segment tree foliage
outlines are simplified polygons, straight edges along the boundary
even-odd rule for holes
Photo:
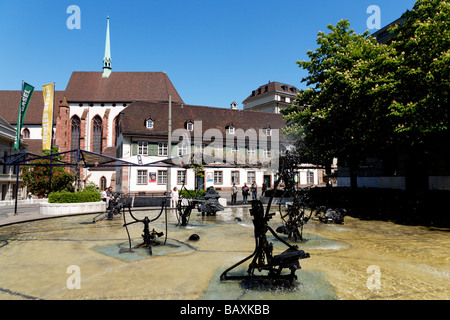
[[[357,35],[350,27],[350,23],[346,20],[339,21],[336,26],[328,25],[329,33],[319,32],[317,40],[318,48],[314,51],[307,51],[309,61],[300,61],[296,63],[309,74],[301,81],[306,83],[308,88],[300,91],[293,105],[283,111],[288,124],[284,133],[299,137],[299,146],[305,160],[319,164],[326,165],[334,157],[345,160],[350,167],[357,167],[358,161],[368,156],[378,156],[399,148],[405,150],[413,146],[422,145],[439,136],[448,136],[448,106],[450,42],[449,1],[435,0],[418,0],[412,11],[407,11],[402,17],[407,21],[390,29],[396,35],[391,42],[386,45],[378,44],[374,37],[369,36],[369,32]]]
[[[22,187],[27,187],[27,192],[40,198],[43,198],[48,196],[50,192],[61,191],[67,191],[74,192],[74,183],[76,179],[75,175],[67,172],[65,168],[60,166],[56,166],[50,167],[50,159],[42,159],[40,160],[31,161],[32,166],[23,166],[21,175],[22,183]],[[52,164],[56,164],[59,159],[52,159]],[[48,155],[50,150],[43,152],[43,155]],[[50,175],[51,177],[51,187],[50,184]]]

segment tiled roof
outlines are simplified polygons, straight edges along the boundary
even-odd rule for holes
[[[251,94],[243,101],[245,103],[253,99],[259,98],[265,94],[276,92],[284,93],[290,95],[297,95],[300,91],[295,87],[294,86],[278,82],[270,82],[266,84],[259,87],[255,90],[253,90]]]
[[[13,90],[0,91],[0,116],[5,120],[12,125],[17,125],[18,112],[20,104],[21,94],[20,90],[13,91]],[[29,125],[41,125],[44,105],[43,95],[43,91],[34,91],[31,98],[27,111],[24,123],[24,126]],[[64,92],[60,91],[55,91],[55,105],[53,115],[55,120],[58,106],[64,97]]]
[[[172,101],[183,103],[183,101],[165,72],[112,72],[108,78],[102,78],[102,72],[73,72],[66,89],[67,102],[85,102],[89,103],[102,102],[130,102],[137,100],[168,101],[168,95],[171,94]]]
[[[237,129],[247,130],[253,128],[259,133],[259,129],[270,127],[272,129],[280,129],[285,127],[285,121],[281,115],[272,113],[227,109],[223,108],[189,105],[185,105],[177,103],[172,103],[172,131],[185,128],[188,121],[202,121],[202,132],[214,128],[220,130],[225,138],[226,127],[232,125]],[[134,136],[142,136],[167,137],[168,127],[168,103],[163,103],[143,101],[135,101],[122,111],[121,116],[121,129],[123,135]],[[150,118],[154,121],[154,125],[153,129],[146,129],[145,121]]]

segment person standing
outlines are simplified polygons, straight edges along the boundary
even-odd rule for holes
[[[231,205],[236,204],[236,201],[238,189],[235,184],[234,182],[233,185],[231,189]]]
[[[247,198],[248,200],[249,189],[245,182],[243,187],[242,188],[243,202],[245,205],[248,201]]]
[[[170,207],[175,208],[177,207],[178,201],[178,191],[177,187],[174,187],[170,194]]]
[[[105,189],[101,194],[101,196],[102,200],[106,202],[106,207],[108,210],[109,206],[109,202],[111,198],[109,194],[108,195],[109,188],[105,188]]]
[[[256,200],[257,198],[257,186],[256,181],[253,181],[253,182],[251,186],[252,196],[252,200]]]
[[[265,180],[264,181],[262,187],[262,191],[261,195],[262,197],[264,196],[267,189],[267,184]]]

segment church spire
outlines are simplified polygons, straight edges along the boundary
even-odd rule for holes
[[[107,23],[106,39],[105,46],[105,54],[103,60],[103,72],[102,77],[104,78],[108,78],[111,73],[111,61],[110,42],[109,22],[109,16],[108,14]]]

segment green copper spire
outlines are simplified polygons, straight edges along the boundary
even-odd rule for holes
[[[105,54],[103,60],[103,72],[102,77],[104,78],[108,78],[111,73],[111,61],[110,42],[109,22],[109,16],[108,14],[107,23],[106,39],[105,46]]]

